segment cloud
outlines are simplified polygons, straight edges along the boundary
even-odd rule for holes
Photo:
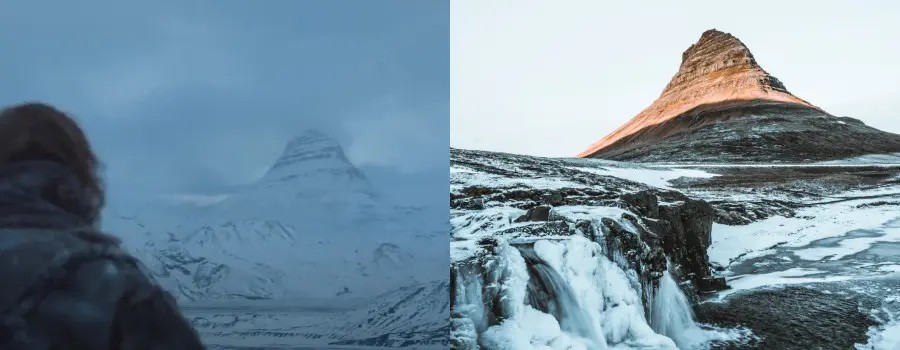
[[[403,95],[389,94],[380,97],[351,111],[349,116],[343,119],[341,126],[350,141],[344,147],[350,161],[362,166],[392,166],[406,173],[436,169],[446,170],[449,166],[448,102],[437,102],[427,106],[408,100]]]
[[[404,172],[411,172],[422,171],[437,167],[442,163],[447,166],[449,154],[446,138],[443,134],[444,129],[436,128],[424,121],[422,117],[407,111],[399,111],[390,114],[362,119],[357,119],[345,122],[346,128],[350,135],[352,141],[347,147],[348,157],[358,165],[368,165],[393,166]]]
[[[94,69],[82,72],[79,82],[87,97],[101,113],[101,117],[116,118],[129,117],[157,94],[163,94],[169,90],[187,87],[225,91],[231,90],[233,94],[249,80],[240,62],[232,59],[236,54],[224,46],[220,37],[224,31],[203,24],[172,18],[160,19],[158,26],[158,43],[143,50],[127,53],[120,57],[115,57]]]
[[[394,145],[423,141],[406,124],[443,137],[426,140],[446,147],[449,76],[449,28],[447,4],[424,2],[363,3],[271,1],[265,6],[242,1],[187,2],[166,0],[125,6],[112,0],[51,4],[38,0],[31,2],[0,3],[0,42],[4,43],[4,55],[0,56],[0,104],[42,99],[70,112],[81,122],[105,164],[111,196],[132,197],[158,193],[186,193],[230,187],[254,181],[278,157],[287,141],[309,127],[335,134],[345,145],[362,149],[365,142],[375,151],[358,153],[361,161],[396,168],[447,167],[427,159],[446,157],[444,149],[420,144]],[[400,101],[416,101],[382,108],[380,102],[387,94]],[[360,132],[353,124],[373,129],[385,124],[376,135]],[[397,137],[387,132],[392,129],[405,134]],[[408,158],[398,155],[405,148]]]

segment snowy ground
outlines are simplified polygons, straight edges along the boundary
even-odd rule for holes
[[[736,259],[747,259],[774,253],[776,247],[794,247],[795,258],[805,260],[836,260],[865,250],[879,242],[900,242],[900,210],[896,205],[866,206],[884,200],[880,198],[873,198],[848,201],[805,208],[798,211],[796,217],[788,218],[778,216],[741,226],[714,224],[713,231],[713,243],[708,252],[711,261],[726,266]],[[834,238],[834,244],[815,245],[811,243],[828,238]],[[852,234],[863,230],[873,231],[873,234]],[[900,195],[900,187],[894,187],[890,189]]]
[[[634,269],[605,256],[601,245],[579,235],[541,233],[537,235],[522,233],[542,223],[514,222],[525,210],[515,207],[515,200],[484,202],[482,208],[471,210],[451,210],[451,260],[465,265],[484,254],[482,239],[489,238],[500,240],[493,254],[497,259],[485,263],[486,275],[504,276],[495,281],[483,281],[481,276],[458,272],[455,309],[469,325],[461,328],[454,338],[479,343],[486,349],[702,349],[710,342],[741,342],[750,335],[745,329],[718,329],[695,323],[689,303],[673,278],[666,273],[661,287],[652,298],[652,318],[646,318],[641,301],[642,287]],[[462,193],[477,188],[485,188],[494,193],[553,189],[601,189],[626,192],[654,187],[670,188],[673,180],[686,177],[709,178],[717,175],[706,171],[693,169],[650,168],[626,163],[584,159],[554,159],[482,152],[469,152],[451,157],[451,193]],[[588,222],[600,233],[601,218],[611,219],[627,230],[637,232],[632,223],[622,217],[626,210],[615,206],[594,203],[586,205],[554,205],[552,215],[562,216],[569,222]],[[490,326],[486,320],[494,310],[487,310],[481,297],[492,290],[499,290],[505,311],[503,323]],[[546,292],[557,305],[557,311],[540,311],[525,296],[541,293],[533,283],[547,287]]]
[[[867,344],[856,344],[858,349],[873,350],[900,349],[900,241],[900,184],[895,184],[898,176],[875,181],[872,172],[891,173],[900,166],[900,155],[868,156],[843,161],[806,164],[690,164],[635,164],[589,159],[557,159],[472,151],[451,151],[451,194],[488,188],[488,194],[515,191],[603,188],[627,192],[650,187],[675,189],[691,197],[713,201],[749,204],[763,208],[783,202],[789,203],[794,215],[778,214],[746,225],[713,224],[710,261],[725,267],[719,274],[726,276],[732,289],[722,292],[709,302],[715,302],[749,291],[789,285],[801,285],[851,298],[854,292],[882,302],[882,306],[868,311],[880,324],[870,329]],[[583,287],[597,282],[591,278],[603,274],[609,283],[592,288],[613,297],[636,292],[622,285],[616,288],[613,276],[627,272],[595,261],[588,263],[575,261],[590,244],[565,236],[529,237],[507,237],[506,244],[533,244],[541,259],[565,280],[582,305],[592,300]],[[479,210],[452,210],[451,255],[453,262],[468,259],[478,253],[478,241],[484,237],[524,231],[531,223],[516,223],[512,221],[526,211],[502,202],[485,202]],[[519,321],[494,330],[491,335],[498,345],[513,348],[564,348],[590,337],[592,333],[564,328],[548,315],[525,308],[517,315]],[[605,334],[611,348],[639,347],[641,341],[657,341],[650,333],[628,340],[616,337],[618,331],[636,334],[635,313],[623,311],[617,315],[605,314],[583,316],[604,321],[597,331]],[[604,217],[616,220],[628,230],[629,223],[618,220],[623,212],[621,208],[596,206],[561,205],[553,207],[554,213],[570,219],[596,221]],[[521,296],[521,286],[499,284],[513,300]],[[665,309],[672,315],[680,315],[678,298],[673,296]],[[744,186],[754,181],[757,173],[769,176],[760,187]],[[715,186],[695,186],[685,177],[716,182]],[[675,340],[677,336],[655,327],[654,331]],[[838,184],[818,182],[818,173]],[[588,266],[601,266],[599,271],[582,271]],[[516,270],[508,267],[502,274],[515,275]],[[513,256],[506,261],[511,267],[518,260]],[[743,167],[754,171],[741,173]]]
[[[725,274],[732,289],[719,293],[717,301],[734,294],[760,288],[774,288],[785,285],[814,285],[817,290],[832,286],[837,290],[851,290],[884,300],[884,308],[872,311],[883,324],[870,330],[869,344],[858,344],[858,349],[884,350],[900,348],[899,324],[900,308],[896,300],[900,297],[900,288],[887,287],[900,277],[900,203],[894,201],[900,196],[900,186],[892,185],[861,191],[847,191],[824,201],[820,199],[806,201],[807,207],[798,209],[794,217],[775,216],[746,225],[738,226],[714,224],[712,235],[712,245],[708,251],[711,261],[726,267]]]
[[[893,184],[854,189],[825,195],[798,197],[764,191],[736,191],[682,188],[671,184],[672,176],[659,176],[660,172],[682,172],[700,178],[714,178],[718,173],[743,168],[829,168],[852,169],[865,167],[896,168],[900,165],[900,154],[865,156],[846,160],[808,164],[649,164],[644,166],[655,171],[639,171],[631,178],[656,187],[675,187],[689,195],[709,200],[754,201],[773,199],[789,201],[801,205],[793,217],[775,216],[745,225],[713,224],[712,244],[708,251],[711,262],[723,266],[731,289],[719,293],[710,302],[720,301],[734,294],[761,288],[776,288],[786,285],[806,285],[821,290],[833,290],[837,293],[856,292],[884,301],[882,308],[870,311],[881,324],[870,329],[868,344],[857,344],[857,349],[874,350],[900,349],[900,185]]]
[[[245,303],[232,305],[222,304],[211,306],[186,305],[182,307],[183,312],[200,334],[203,341],[210,349],[342,349],[346,350],[367,349],[385,349],[389,347],[357,345],[336,345],[331,343],[341,340],[341,335],[350,336],[352,332],[345,329],[349,327],[358,328],[353,322],[356,310],[325,309],[266,303]],[[438,345],[410,345],[405,349],[437,349],[446,347]],[[336,334],[336,330],[343,330],[342,334]],[[417,305],[408,305],[407,308],[415,308]],[[418,305],[418,309],[423,309],[427,306]],[[428,318],[421,320],[411,320],[427,322]],[[362,329],[360,333],[366,333],[367,329]]]

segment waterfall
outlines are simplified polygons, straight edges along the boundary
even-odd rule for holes
[[[659,283],[659,287],[653,294],[650,313],[650,324],[653,330],[672,339],[682,349],[690,348],[704,341],[706,337],[703,330],[696,324],[690,303],[669,271],[665,271]]]
[[[575,294],[570,286],[557,271],[544,262],[529,248],[520,248],[520,252],[525,259],[528,267],[530,277],[527,292],[529,305],[538,310],[551,315],[557,320],[562,331],[578,337],[585,338],[595,344],[605,344],[604,339],[600,337],[595,325],[587,311],[576,298]]]
[[[700,348],[717,335],[712,331],[701,328],[694,320],[690,303],[670,273],[664,272],[657,289],[650,292],[648,305],[644,305],[637,275],[609,259],[599,244],[582,237],[577,236],[562,240],[546,239],[521,243],[497,242],[490,254],[464,261],[457,261],[454,268],[453,335],[456,346],[461,349],[507,350],[568,349],[596,350],[614,348],[687,350]]]
[[[649,326],[640,294],[634,287],[635,274],[629,274],[605,256],[599,244],[577,236],[564,240],[539,240],[532,243],[514,244],[500,243],[491,258],[477,261],[485,270],[477,275],[486,277],[482,285],[485,289],[481,300],[470,299],[478,293],[459,291],[458,296],[466,296],[455,303],[458,310],[466,310],[477,325],[479,319],[487,319],[489,324],[486,330],[477,332],[481,349],[525,350],[536,349],[571,349],[598,350],[608,348],[663,349],[678,349],[671,339],[657,333]],[[471,304],[485,304],[477,310],[492,314],[488,317],[471,314],[477,309]]]

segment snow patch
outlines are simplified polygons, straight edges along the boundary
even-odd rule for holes
[[[775,216],[745,225],[726,225],[714,223],[712,231],[712,244],[708,250],[710,261],[727,267],[738,258],[745,259],[762,256],[773,253],[772,247],[777,246],[798,248],[806,246],[817,240],[844,235],[852,230],[872,230],[882,232],[876,236],[843,239],[836,247],[811,247],[798,250],[794,252],[800,259],[817,260],[827,257],[835,259],[867,249],[877,242],[900,242],[900,222],[895,221],[897,207],[887,206],[866,206],[862,204],[884,200],[879,198],[869,198],[820,205],[797,210],[795,217],[790,218]],[[887,191],[898,191],[895,187]]]
[[[867,344],[856,344],[856,350],[893,350],[900,349],[900,322],[893,320],[884,326],[872,329],[868,333],[869,338]]]
[[[832,275],[825,271],[815,269],[803,268],[792,268],[786,270],[763,274],[741,275],[729,278],[727,282],[731,288],[717,294],[717,300],[721,301],[729,295],[737,292],[764,287],[775,287],[792,284],[804,284],[820,282],[836,282],[849,280],[853,278],[852,276],[844,276]]]
[[[696,169],[665,169],[630,167],[616,167],[598,168],[572,167],[571,169],[602,176],[610,176],[630,181],[642,183],[653,187],[662,188],[670,188],[672,181],[681,178],[711,178],[719,175]]]

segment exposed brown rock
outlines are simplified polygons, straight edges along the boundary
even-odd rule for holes
[[[747,47],[734,36],[713,29],[704,32],[698,42],[691,46],[684,52],[680,68],[657,100],[627,123],[594,144],[577,156],[640,161],[682,161],[681,156],[697,155],[697,160],[711,160],[724,151],[724,158],[718,160],[734,161],[742,159],[758,161],[783,160],[808,160],[833,159],[860,154],[900,151],[900,136],[879,131],[849,118],[842,120],[791,94],[780,81],[760,67]],[[838,136],[851,141],[822,143],[806,139],[822,133],[838,132]],[[673,143],[660,142],[668,137]],[[764,126],[773,126],[766,130],[758,131]],[[845,130],[847,138],[840,135]]]

